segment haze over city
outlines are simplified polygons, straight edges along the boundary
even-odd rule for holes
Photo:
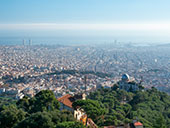
[[[0,8],[0,14],[1,18],[0,23],[0,37],[23,37],[27,38],[42,37],[49,37],[65,39],[76,41],[82,43],[82,39],[86,44],[89,41],[99,41],[103,40],[103,42],[118,40],[122,42],[149,43],[170,43],[170,36],[169,38],[170,31],[170,22],[169,13],[170,9],[169,6],[170,2],[167,0],[163,1],[157,0],[149,0],[151,1],[144,0],[140,1],[134,0],[130,1],[124,0],[117,1],[109,0],[105,1],[99,0],[87,0],[81,1],[77,0],[69,1],[71,0],[58,1],[50,0],[52,1],[42,0],[31,1],[21,0],[16,0],[14,1],[7,0],[1,1]]]

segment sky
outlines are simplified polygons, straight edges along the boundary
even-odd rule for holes
[[[90,38],[88,37],[95,38],[102,37],[102,39],[115,39],[126,42],[130,41],[139,42],[170,42],[170,0],[0,0],[0,37],[17,36],[21,37],[23,36],[27,37],[40,36],[66,37],[79,38],[79,37]]]

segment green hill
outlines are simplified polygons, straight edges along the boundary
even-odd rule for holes
[[[163,92],[161,92],[154,88],[149,89],[144,91],[142,90],[135,92],[129,92],[122,90],[115,86],[110,89],[106,89],[102,88],[90,93],[87,98],[87,100],[78,100],[73,103],[73,107],[80,106],[85,110],[89,118],[92,118],[95,123],[100,127],[105,126],[126,124],[132,122],[133,120],[137,120],[144,124],[144,128],[169,128],[170,124],[170,96]],[[75,120],[72,113],[68,111],[59,111],[59,103],[52,92],[48,90],[44,90],[37,94],[32,98],[25,97],[17,102],[14,100],[6,98],[1,98],[0,105],[0,128],[20,128],[24,127],[31,128],[50,128],[65,127],[69,128],[73,127],[80,128],[85,127],[80,123]]]
[[[99,117],[104,118],[100,120],[96,120],[97,125],[101,126],[116,125],[127,123],[137,119],[139,121],[143,123],[144,127],[149,128],[169,128],[170,126],[170,96],[163,92],[161,92],[154,88],[144,91],[131,92],[127,92],[123,90],[119,90],[118,88],[113,87],[110,89],[106,89],[102,88],[97,90],[97,91],[91,93],[88,97],[90,99],[96,101],[105,109],[105,113]]]

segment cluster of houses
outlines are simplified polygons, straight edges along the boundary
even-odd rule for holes
[[[58,100],[60,104],[60,110],[64,110],[65,109],[70,111],[74,114],[74,118],[79,121],[83,123],[83,124],[92,128],[97,128],[97,126],[90,117],[89,119],[88,116],[86,113],[81,107],[77,106],[75,110],[72,105],[75,101],[80,99],[85,100],[86,98],[86,94],[84,93],[81,94],[77,94],[73,96],[69,94],[67,94],[59,98],[58,99]]]
[[[21,91],[14,88],[7,88],[9,89],[4,88],[0,88],[0,95],[4,95],[2,96],[7,95],[13,97],[15,97],[17,99],[21,99],[25,96],[24,95]]]
[[[58,100],[60,104],[60,110],[66,110],[70,111],[74,114],[74,118],[81,122],[86,126],[90,127],[91,128],[97,128],[97,126],[90,117],[89,119],[88,116],[84,110],[80,107],[78,106],[75,108],[74,109],[72,105],[76,100],[83,99],[81,100],[86,100],[86,94],[84,93],[80,93],[78,94],[67,94],[59,98],[58,99]],[[118,83],[119,87],[119,89],[123,89],[127,91],[135,91],[139,90],[138,85],[137,83],[133,82],[135,80],[132,78],[127,74],[123,74],[121,79]],[[21,91],[14,88],[4,89],[6,88],[0,88],[0,95],[11,95],[15,96],[16,99],[22,99],[24,96],[24,90],[22,93]],[[104,126],[104,128],[143,128],[143,124],[137,121],[136,121],[131,124],[132,125],[124,126]]]
[[[60,104],[60,110],[64,110],[65,109],[70,111],[74,114],[74,118],[79,121],[83,123],[84,125],[89,127],[92,128],[98,128],[98,127],[93,121],[90,117],[89,119],[88,116],[84,110],[80,107],[78,106],[75,108],[73,108],[72,104],[77,100],[79,99],[86,100],[86,94],[84,93],[80,94],[78,94],[73,96],[69,94],[67,94],[59,98],[58,99],[58,100]],[[143,124],[142,123],[137,121],[138,120],[134,120],[134,122],[133,123],[120,126],[104,126],[104,128],[143,128]],[[128,82],[129,77],[124,75],[122,77],[122,81],[126,82]],[[128,86],[128,83],[126,83],[126,85],[124,86]],[[132,89],[137,89],[137,87],[135,87]],[[130,84],[129,86],[131,86]],[[122,89],[124,89],[123,87]]]

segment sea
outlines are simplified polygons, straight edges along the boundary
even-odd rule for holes
[[[29,40],[31,40],[33,46],[34,45],[82,45],[87,44],[85,45],[98,44],[107,44],[116,42],[113,40],[107,39],[87,38],[89,39],[85,38],[80,38],[68,37],[70,38],[62,37],[0,37],[0,45],[21,45],[23,44],[23,40],[25,40],[25,43],[26,45],[29,44]]]
[[[135,42],[125,41],[117,40],[109,38],[104,38],[94,37],[96,38],[87,37],[81,38],[83,37],[0,37],[0,45],[23,45],[23,40],[25,40],[25,45],[27,45],[29,44],[29,40],[31,40],[33,46],[34,45],[101,45],[99,44],[106,45],[114,45],[115,47],[115,43],[116,41],[116,45],[120,45],[121,46],[123,45],[127,47],[127,45],[130,46],[142,47],[145,46],[152,46],[160,44],[158,43],[140,42]],[[160,43],[163,44],[165,43]],[[165,44],[167,44],[166,42]]]

